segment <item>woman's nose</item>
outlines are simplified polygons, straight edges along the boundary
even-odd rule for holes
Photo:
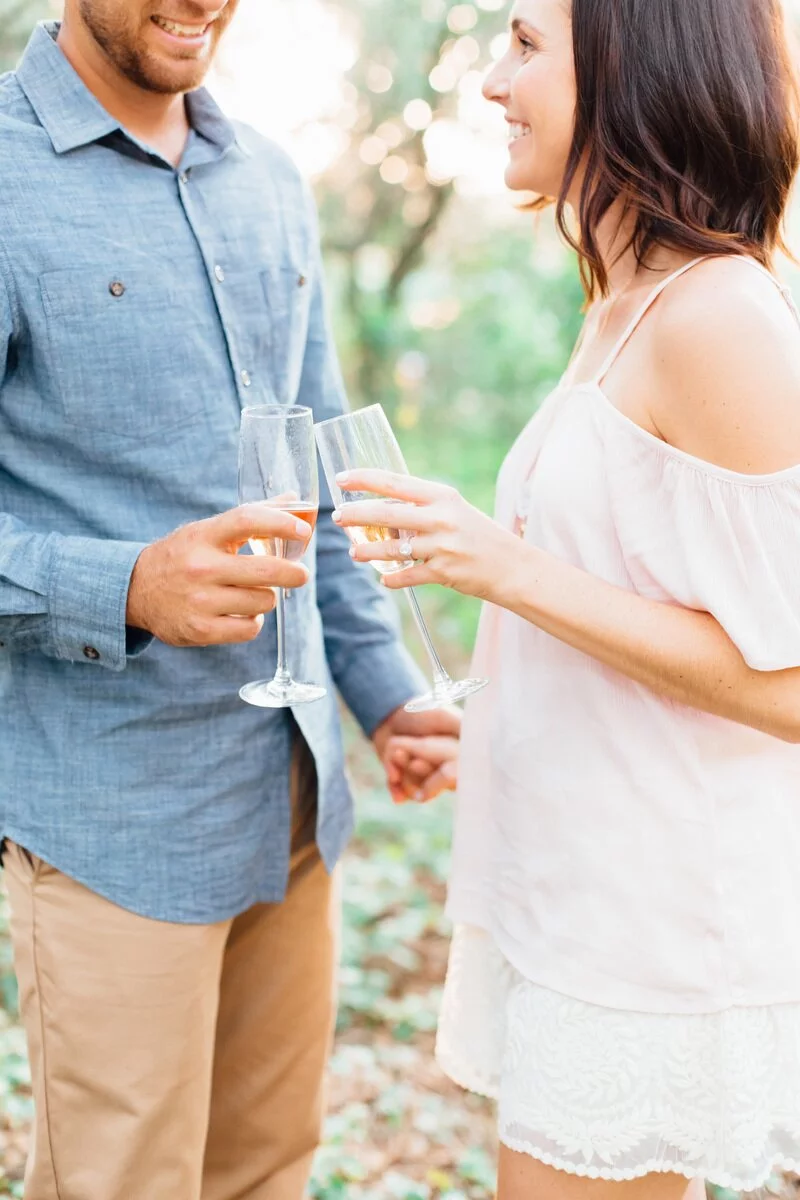
[[[504,106],[508,104],[510,84],[510,74],[507,62],[505,58],[495,64],[486,75],[482,89],[484,98],[488,101],[498,103]]]

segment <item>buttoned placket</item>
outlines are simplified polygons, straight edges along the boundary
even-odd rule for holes
[[[228,352],[229,359],[234,376],[240,409],[246,407],[247,393],[253,383],[251,364],[242,362],[235,339],[235,333],[226,320],[226,309],[227,301],[224,295],[226,280],[225,264],[209,247],[199,223],[193,215],[193,194],[200,185],[198,181],[197,163],[190,164],[185,161],[192,157],[197,143],[191,136],[184,157],[177,170],[178,192],[180,202],[203,259]],[[213,163],[205,162],[206,166],[213,168]]]

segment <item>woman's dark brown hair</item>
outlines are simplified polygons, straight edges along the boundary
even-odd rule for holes
[[[620,197],[636,221],[631,243],[641,263],[656,243],[695,254],[749,253],[768,266],[776,249],[783,248],[783,218],[800,158],[797,119],[797,84],[780,0],[571,0],[578,97],[575,134],[556,216],[563,234],[579,254],[588,297],[609,291],[607,269],[598,250],[597,225]],[[580,171],[584,172],[578,216],[579,233],[570,232],[565,201]]]

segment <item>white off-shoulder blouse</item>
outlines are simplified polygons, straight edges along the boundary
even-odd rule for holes
[[[693,1014],[800,1001],[800,746],[667,700],[504,610],[486,605],[480,627],[474,673],[490,677],[491,685],[467,704],[449,912],[454,922],[484,929],[512,968],[534,984],[598,1006],[652,1013]],[[800,466],[770,475],[747,476],[708,464],[657,439],[623,415],[595,383],[559,387],[529,424],[504,465],[498,486],[497,517],[510,528],[522,511],[527,541],[608,582],[649,598],[712,613],[753,668],[764,672],[800,667]]]

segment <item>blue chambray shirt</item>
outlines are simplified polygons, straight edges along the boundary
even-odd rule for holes
[[[215,922],[286,894],[290,839],[289,764],[294,725],[291,713],[251,708],[237,698],[241,683],[272,675],[277,660],[274,616],[257,641],[242,647],[171,649],[124,626],[129,578],[142,547],[184,523],[217,514],[237,503],[237,439],[242,406],[274,401],[309,405],[320,420],[343,411],[343,390],[326,318],[315,216],[308,192],[285,154],[248,128],[230,123],[202,89],[187,98],[192,131],[178,170],[125,132],[86,89],[55,43],[56,25],[37,27],[18,70],[0,81],[0,832],[115,903],[146,916],[185,923]],[[326,499],[310,560],[312,582],[288,601],[288,638],[296,677],[328,684],[328,699],[293,712],[316,760],[319,782],[318,842],[327,866],[334,865],[352,829],[352,805],[344,773],[335,688],[369,733],[421,685],[397,638],[390,601],[349,557],[347,539],[331,523]]]

